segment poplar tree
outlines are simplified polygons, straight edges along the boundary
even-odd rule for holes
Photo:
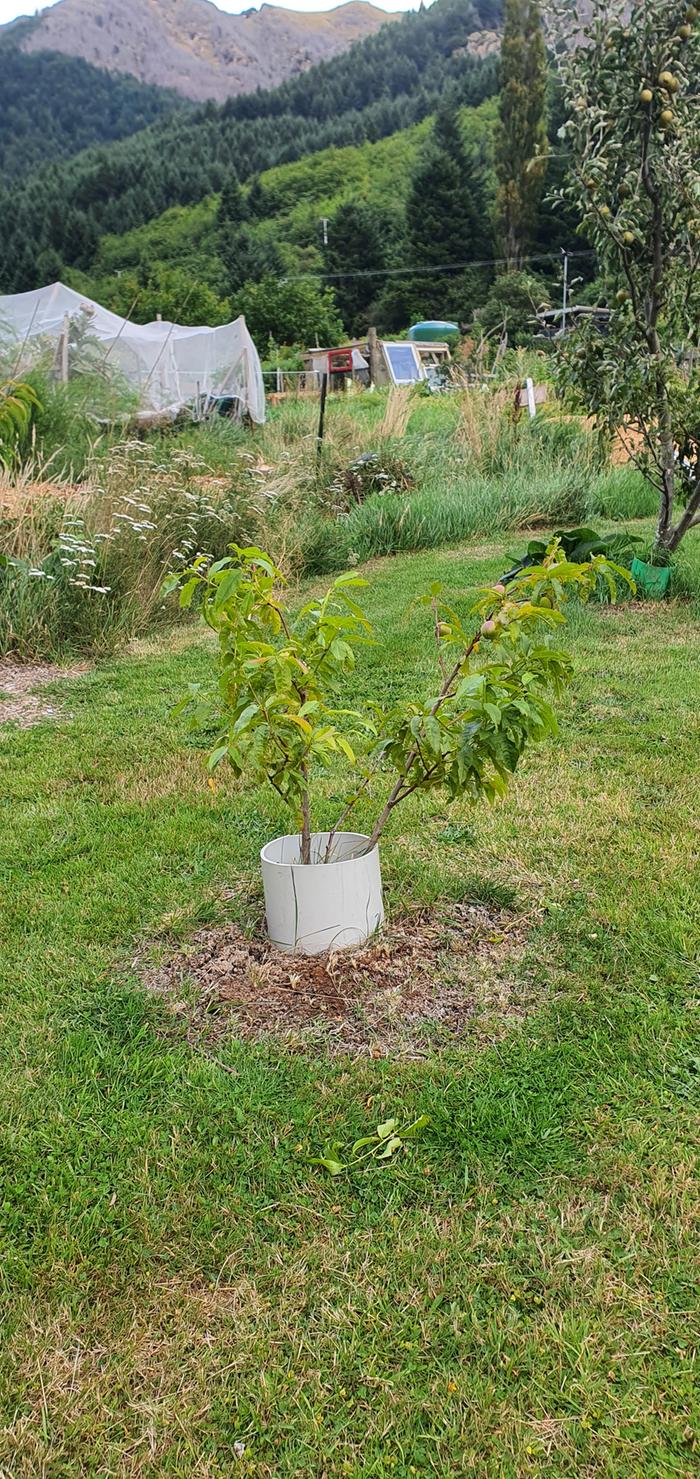
[[[495,159],[498,188],[496,202],[496,225],[500,248],[511,271],[520,265],[534,234],[544,183],[548,151],[546,119],[547,60],[538,0],[506,0],[501,57],[501,86],[495,148]]]

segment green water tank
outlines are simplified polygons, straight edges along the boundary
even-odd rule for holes
[[[459,324],[448,321],[421,321],[410,328],[408,332],[408,339],[414,342],[440,342],[459,335]]]

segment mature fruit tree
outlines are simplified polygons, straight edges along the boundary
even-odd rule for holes
[[[620,433],[636,463],[659,492],[660,508],[656,540],[657,557],[668,558],[690,528],[700,525],[700,374],[697,367],[700,338],[700,96],[700,10],[679,0],[633,0],[633,5],[589,0],[584,13],[573,16],[578,32],[562,44],[559,58],[570,118],[564,127],[575,163],[564,193],[580,207],[582,229],[594,246],[610,290],[611,316],[607,336],[590,327],[571,336],[561,350],[562,377],[610,433]]]

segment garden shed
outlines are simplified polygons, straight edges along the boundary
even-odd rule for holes
[[[319,347],[307,349],[302,356],[307,377],[314,376],[317,383],[329,367],[329,355],[337,355],[344,349],[352,353],[352,379],[367,386],[372,378],[376,385],[407,386],[423,380],[433,381],[443,367],[450,363],[451,356],[447,342],[414,342],[410,340],[395,340],[375,339],[376,353],[374,374],[370,376],[371,346],[368,339],[352,341],[332,349]]]
[[[53,360],[59,375],[66,380],[74,369],[87,367],[97,373],[115,371],[138,400],[138,415],[147,419],[155,414],[173,417],[188,407],[202,414],[222,403],[260,423],[265,421],[265,395],[259,356],[243,316],[221,327],[187,326],[161,321],[139,326],[58,282],[42,289],[0,298],[0,344],[15,361],[15,375],[43,358]]]

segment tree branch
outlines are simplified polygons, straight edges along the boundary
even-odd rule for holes
[[[415,789],[420,781],[403,792],[403,788],[413,766],[419,755],[419,745],[414,745],[406,756],[402,771],[394,785],[385,805],[375,824],[366,852],[373,851],[395,806]],[[477,646],[479,636],[477,632],[444,681],[441,691],[428,712],[434,717],[448,697],[455,682]],[[431,775],[436,767],[432,766]]]

